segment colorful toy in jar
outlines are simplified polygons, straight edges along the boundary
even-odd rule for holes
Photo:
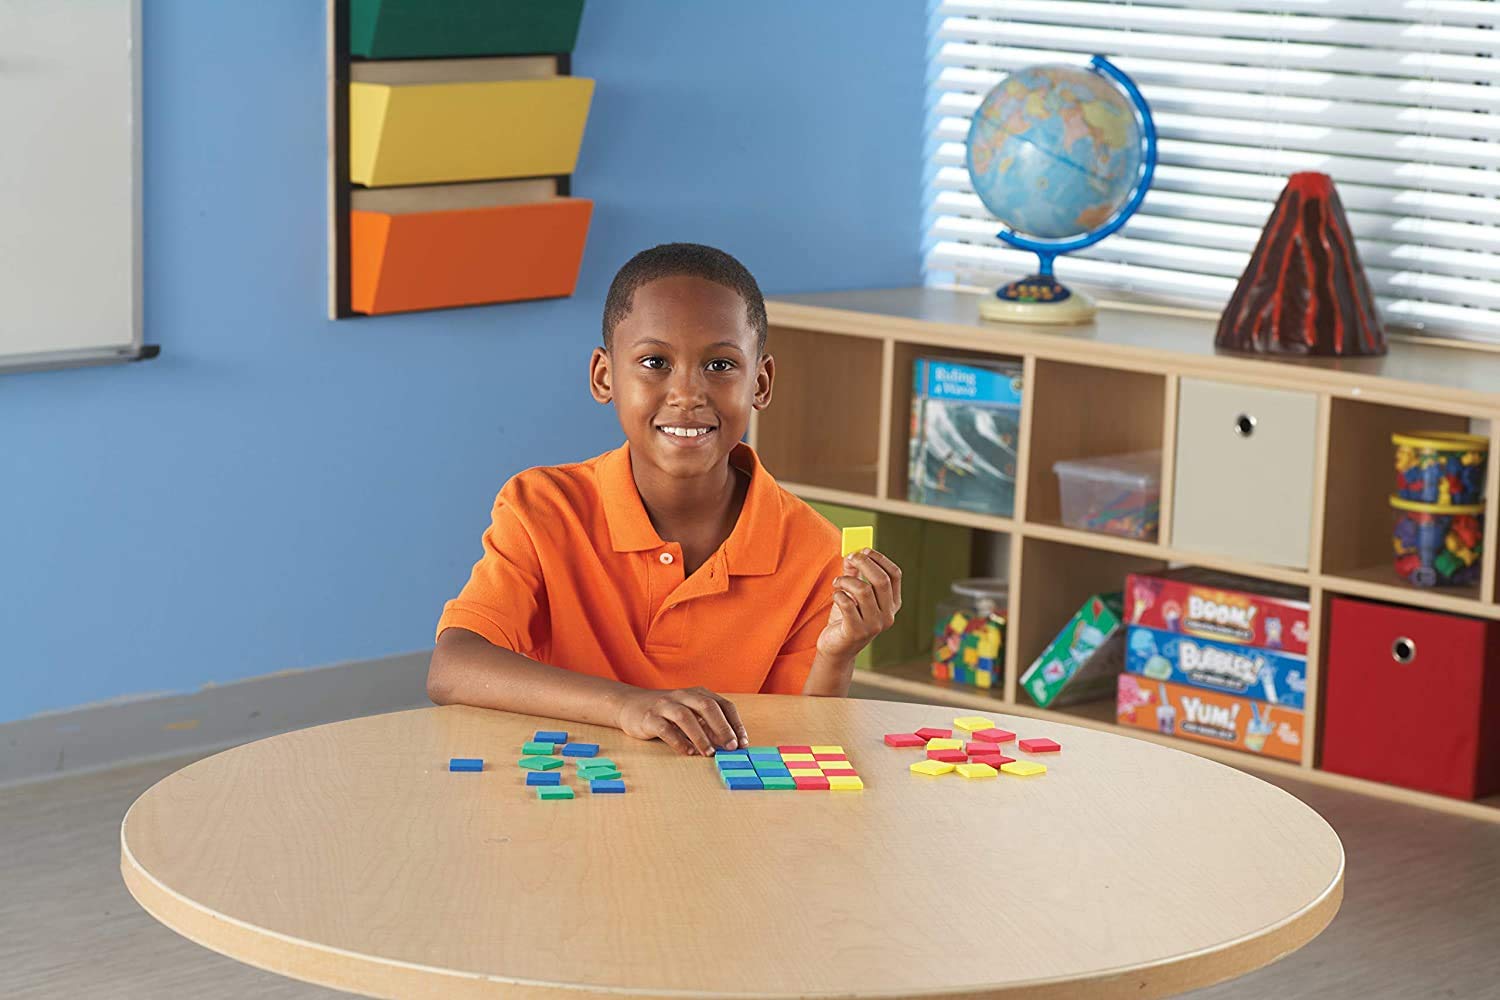
[[[1005,590],[997,580],[960,580],[952,584],[953,595],[939,605],[937,621],[935,625],[931,666],[933,678],[987,689],[996,687],[1002,678],[1006,619],[1001,610],[1006,606]]]
[[[1393,537],[1396,574],[1403,580],[1419,587],[1471,585],[1478,581],[1481,569],[1483,530],[1483,504],[1457,506],[1421,503],[1393,496],[1389,499],[1395,518]]]
[[[1485,437],[1466,433],[1432,431],[1391,434],[1391,440],[1395,448],[1396,488],[1398,497],[1404,500],[1447,507],[1482,504],[1485,485],[1488,441]]]

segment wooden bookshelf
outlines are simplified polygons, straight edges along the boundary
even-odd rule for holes
[[[1384,358],[1283,360],[1221,353],[1214,350],[1211,318],[1103,305],[1094,324],[1062,329],[982,323],[972,291],[919,288],[796,295],[769,301],[769,349],[779,361],[774,405],[753,419],[749,437],[767,468],[790,490],[805,498],[952,523],[1010,538],[1010,603],[1005,687],[987,691],[932,680],[926,660],[860,672],[858,682],[906,697],[1082,725],[1158,742],[1244,769],[1322,783],[1500,823],[1500,798],[1466,802],[1327,772],[1316,766],[1323,622],[1329,597],[1361,597],[1445,613],[1500,620],[1496,591],[1497,420],[1500,416],[1500,353],[1398,341]],[[1191,565],[1307,587],[1311,606],[1303,760],[1295,764],[1117,725],[1112,699],[1053,711],[1037,708],[1017,689],[1015,680],[1081,601],[1107,579],[1118,590],[1128,570]],[[1311,494],[1305,565],[1275,565],[1209,550],[1218,540],[1198,536],[1199,547],[1174,545],[1172,534],[1179,392],[1185,378],[1312,396],[1312,459],[1298,488]],[[1021,362],[1025,376],[1014,517],[997,517],[906,501],[906,453],[913,358],[930,352],[948,357]],[[1491,438],[1481,580],[1472,587],[1422,589],[1396,578],[1389,557],[1390,432],[1413,427],[1475,430]],[[1053,461],[1157,447],[1163,454],[1160,538],[1146,541],[1082,531],[1060,524]]]

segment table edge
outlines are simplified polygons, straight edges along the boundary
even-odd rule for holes
[[[121,876],[132,897],[154,919],[192,942],[247,965],[306,982],[370,996],[475,998],[546,992],[574,1000],[618,1000],[623,997],[705,998],[709,1000],[748,1000],[759,997],[849,997],[847,992],[779,994],[618,987],[537,980],[461,971],[360,953],[291,936],[224,915],[178,893],[141,866],[130,849],[126,831],[135,805],[152,791],[148,789],[130,806],[120,824]],[[1138,965],[1100,970],[1080,976],[915,992],[866,992],[858,996],[879,1000],[940,997],[949,1000],[1023,996],[1030,1000],[1068,1000],[1075,997],[1153,999],[1233,979],[1270,964],[1308,944],[1330,924],[1342,904],[1347,859],[1341,839],[1329,827],[1339,848],[1339,869],[1322,894],[1303,909],[1270,926],[1217,946]]]

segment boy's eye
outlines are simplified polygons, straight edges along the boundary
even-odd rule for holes
[[[640,364],[649,369],[657,370],[666,366],[666,360],[659,356],[649,356],[640,360]]]
[[[726,372],[734,369],[734,364],[731,360],[721,358],[709,362],[708,367],[710,371],[719,372]]]

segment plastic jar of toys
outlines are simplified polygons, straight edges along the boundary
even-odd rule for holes
[[[1397,497],[1404,500],[1443,506],[1482,504],[1485,485],[1488,441],[1484,436],[1455,432],[1417,431],[1391,434],[1391,440],[1395,448],[1395,460]]]
[[[1421,503],[1393,496],[1389,499],[1394,517],[1395,572],[1404,581],[1420,587],[1469,585],[1477,581],[1481,572],[1483,527],[1483,504],[1452,506]]]
[[[998,687],[1003,679],[1004,644],[1008,607],[1008,586],[1004,580],[991,578],[973,578],[952,582],[950,595],[939,602],[936,610],[932,660],[933,678],[983,688]]]

